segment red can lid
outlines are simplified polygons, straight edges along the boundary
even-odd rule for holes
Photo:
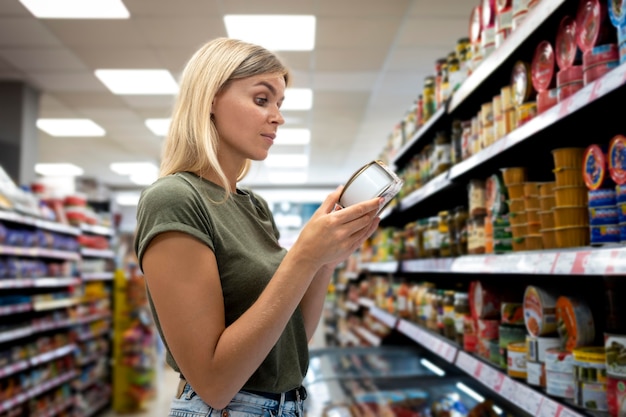
[[[512,0],[496,0],[496,9],[498,13],[505,11],[505,9],[513,7],[512,6]]]
[[[535,90],[539,92],[547,90],[551,86],[554,75],[554,69],[555,61],[554,52],[551,44],[547,41],[540,42],[535,51],[531,65],[532,82]]]
[[[512,72],[511,81],[513,96],[513,101],[516,106],[519,106],[529,99],[532,93],[532,85],[529,66],[526,62],[518,61],[515,64]]]
[[[565,16],[561,21],[557,32],[555,48],[556,60],[558,65],[561,70],[572,66],[575,60],[577,51],[576,36],[576,22],[571,16]]]
[[[608,157],[609,173],[614,182],[619,185],[623,185],[626,184],[626,137],[622,135],[617,135],[610,141],[608,153]]]
[[[495,22],[495,0],[482,0],[482,23],[483,27],[493,26]]]
[[[474,7],[471,13],[470,19],[469,30],[469,34],[470,42],[474,44],[475,43],[479,42],[481,38],[482,24],[481,6],[479,5]]]
[[[588,51],[584,52],[583,57],[583,70],[585,70],[596,65],[607,63],[607,62],[618,61],[620,58],[618,45],[615,43],[608,43],[610,44],[600,45],[595,47]]]
[[[556,73],[557,86],[561,86],[569,83],[578,82],[583,82],[583,70],[582,66],[578,65],[576,66],[571,66],[565,69],[562,69]]]
[[[605,154],[599,146],[594,144],[586,148],[583,157],[583,164],[582,168],[583,172],[583,179],[588,189],[593,190],[599,189],[605,181],[607,174],[607,166]]]
[[[599,0],[581,0],[577,11],[576,20],[577,44],[581,51],[586,52],[592,49],[596,44],[600,32],[602,21],[602,7]]]

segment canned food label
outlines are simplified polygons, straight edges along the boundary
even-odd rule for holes
[[[606,335],[605,339],[607,374],[620,377],[626,377],[626,335]]]

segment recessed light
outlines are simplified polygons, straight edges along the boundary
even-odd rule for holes
[[[148,173],[152,174],[158,172],[158,167],[154,164],[150,162],[115,162],[110,164],[110,169],[114,172],[121,175],[128,175]]]
[[[94,71],[96,76],[113,94],[124,95],[172,95],[178,93],[178,85],[174,78],[169,71],[161,69],[144,69],[140,70],[126,69],[99,69]]]
[[[146,119],[145,124],[155,135],[160,136],[165,136],[167,133],[171,122],[171,118],[156,118],[154,119]]]
[[[303,128],[278,128],[277,135],[275,141],[274,140],[275,145],[306,145],[310,143],[311,133],[309,129]]]
[[[84,174],[84,170],[76,165],[69,163],[37,163],[35,166],[35,172],[40,175],[45,176],[62,176],[66,177],[73,176],[79,176]]]
[[[281,106],[281,111],[294,110],[310,110],[313,105],[313,94],[311,89],[305,88],[288,88],[285,92],[285,98]]]
[[[312,51],[315,46],[315,34],[316,18],[312,15],[224,15],[224,23],[229,37],[260,45],[272,51]]]
[[[308,166],[308,156],[303,154],[270,154],[264,161],[265,165],[271,167],[293,168],[300,167],[304,167]]]
[[[138,185],[150,185],[158,179],[158,172],[144,172],[140,173],[133,174],[129,176],[130,181]]]
[[[36,18],[57,19],[128,19],[131,15],[121,0],[57,0],[53,1],[49,0],[20,0],[23,6],[27,8]]]
[[[90,119],[38,119],[36,123],[38,128],[52,136],[59,137],[97,137],[105,135],[105,130]]]
[[[121,206],[137,206],[139,201],[140,195],[139,193],[119,193],[115,198],[116,203]]]
[[[268,173],[268,179],[270,183],[277,184],[299,184],[306,183],[308,176],[306,172],[282,171],[272,171]]]

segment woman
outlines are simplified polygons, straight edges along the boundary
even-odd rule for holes
[[[138,223],[135,248],[146,282],[155,321],[166,346],[168,363],[181,374],[181,383],[172,405],[171,416],[208,415],[215,411],[224,415],[241,412],[263,415],[301,415],[304,390],[300,387],[308,365],[308,343],[319,321],[327,288],[333,269],[350,255],[377,227],[380,198],[339,210],[333,210],[341,192],[341,187],[329,195],[301,232],[297,240],[288,252],[279,246],[277,230],[267,203],[253,192],[237,188],[237,183],[247,171],[250,161],[265,159],[283,120],[280,108],[290,75],[276,56],[261,47],[230,39],[219,38],[209,42],[196,52],[184,70],[170,128],[163,149],[160,179],[143,191],[138,208]]]

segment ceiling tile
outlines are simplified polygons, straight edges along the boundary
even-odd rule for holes
[[[64,48],[40,48],[16,49],[0,49],[0,56],[17,68],[24,70],[45,71],[53,70],[74,71],[87,69],[83,63],[68,49]]]
[[[449,52],[454,50],[457,40],[460,38],[468,36],[469,24],[469,14],[467,18],[459,18],[427,17],[419,16],[408,20],[399,33],[397,44],[398,47],[416,47],[443,48]]]
[[[149,17],[173,17],[184,16],[207,17],[215,16],[220,14],[219,7],[219,2],[216,0],[205,0],[201,1],[195,0],[178,0],[174,1],[168,0],[125,0],[124,3],[131,15],[131,19]]]
[[[59,47],[63,46],[60,40],[40,21],[32,17],[2,17],[0,20],[0,46],[23,47],[34,47],[38,46],[47,47]]]
[[[82,46],[73,48],[75,54],[92,70],[99,69],[141,69],[162,68],[159,58],[153,49],[148,47],[138,48],[104,47],[88,48]]]
[[[340,71],[353,72],[380,71],[383,67],[389,51],[387,48],[373,46],[362,48],[320,48],[315,51],[315,71]]]
[[[86,20],[47,20],[43,21],[48,30],[53,34],[62,42],[67,46],[77,46],[100,47],[104,46],[128,48],[137,47],[146,47],[149,43],[140,26],[133,19],[123,20],[97,20],[90,19]]]
[[[28,75],[38,87],[42,88],[46,92],[75,92],[79,91],[92,92],[106,91],[106,87],[90,72],[67,72],[29,72]]]
[[[217,17],[210,18],[192,17],[189,15],[185,18],[152,18],[148,19],[142,18],[138,19],[135,23],[136,27],[145,41],[146,45],[163,47],[180,46],[191,46],[198,48],[208,41],[214,38],[226,36],[223,20]]]
[[[316,47],[323,48],[365,48],[369,46],[381,46],[387,48],[391,47],[402,19],[398,17],[378,17],[363,18],[349,17],[342,18],[334,17],[320,17],[317,22],[317,26]]]
[[[64,92],[53,93],[53,97],[60,102],[69,107],[78,109],[85,108],[92,108],[96,107],[103,108],[116,108],[120,111],[124,111],[121,107],[124,103],[119,96],[112,94],[107,91],[99,92]]]
[[[391,1],[369,0],[344,0],[340,1],[332,0],[319,0],[316,9],[316,14],[320,16],[346,17],[377,17],[386,16],[401,17],[406,13],[412,2],[409,0],[395,0]]]
[[[238,0],[220,1],[220,11],[224,14],[316,14],[316,0],[270,0],[260,1]]]

